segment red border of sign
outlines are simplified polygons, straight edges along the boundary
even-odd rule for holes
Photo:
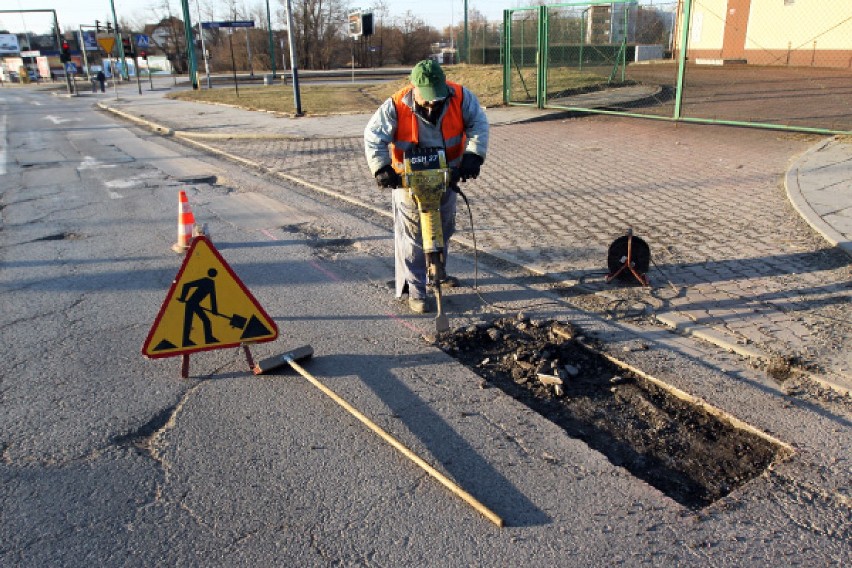
[[[191,353],[236,347],[243,345],[273,341],[278,338],[279,334],[278,326],[262,307],[206,236],[198,236],[193,239],[180,268],[170,287],[163,303],[142,347],[142,355],[149,359],[155,359],[186,355]],[[222,265],[259,311],[273,327],[275,333],[273,337],[249,342],[241,342],[189,348],[179,351],[174,351],[159,355],[150,355],[145,352],[151,341],[155,332],[158,328],[161,320],[189,261],[197,245],[202,241],[206,242],[214,256],[220,261]]]

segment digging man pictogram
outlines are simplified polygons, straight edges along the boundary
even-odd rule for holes
[[[193,318],[197,316],[202,322],[205,338],[205,343],[210,344],[220,342],[213,336],[210,318],[205,313],[206,309],[200,305],[209,295],[210,299],[210,307],[209,311],[218,316],[214,279],[218,273],[213,267],[207,271],[208,276],[184,284],[178,301],[186,304],[184,317],[183,338],[183,347],[196,345],[190,338],[192,327]]]

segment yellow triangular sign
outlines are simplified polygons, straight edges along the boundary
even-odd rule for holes
[[[201,236],[194,239],[181,267],[171,287],[143,346],[142,353],[147,358],[159,358],[275,340],[278,335],[278,328],[207,238]]]
[[[111,53],[115,43],[115,37],[98,37],[97,42],[106,53]]]

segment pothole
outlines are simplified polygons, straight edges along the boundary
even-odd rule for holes
[[[717,410],[675,393],[656,381],[620,367],[590,347],[572,326],[552,321],[532,321],[520,316],[461,328],[438,339],[439,347],[483,377],[483,387],[490,385],[499,388],[605,456],[615,465],[620,466],[683,505],[695,509],[705,507],[759,476],[773,463],[790,456],[789,449]]]
[[[30,242],[50,241],[73,240],[79,239],[83,237],[79,234],[73,233],[69,233],[61,232],[63,233],[58,233],[41,237]]]
[[[287,225],[281,227],[281,230],[286,232],[304,234],[307,238],[306,244],[320,253],[336,254],[337,253],[345,253],[351,250],[355,245],[356,240],[348,238],[327,238],[323,236],[324,232],[322,229],[306,225]]]
[[[319,249],[331,253],[341,253],[346,252],[352,249],[354,245],[354,240],[345,238],[335,238],[331,239],[319,239],[308,243],[312,248]]]

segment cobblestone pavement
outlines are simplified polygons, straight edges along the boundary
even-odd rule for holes
[[[789,359],[836,384],[849,385],[852,355],[852,283],[849,257],[817,236],[789,205],[781,184],[790,160],[818,139],[804,135],[701,125],[680,125],[602,116],[493,127],[490,153],[481,178],[463,187],[472,202],[478,245],[487,252],[515,262],[561,283],[576,304],[620,317],[656,320],[700,335],[700,330],[739,351]],[[388,209],[388,196],[377,189],[366,168],[361,137],[297,140],[221,140],[204,142],[220,150],[329,189],[379,209]],[[605,282],[607,248],[630,227],[650,245],[652,253],[651,289]],[[460,237],[467,223],[459,218]]]

